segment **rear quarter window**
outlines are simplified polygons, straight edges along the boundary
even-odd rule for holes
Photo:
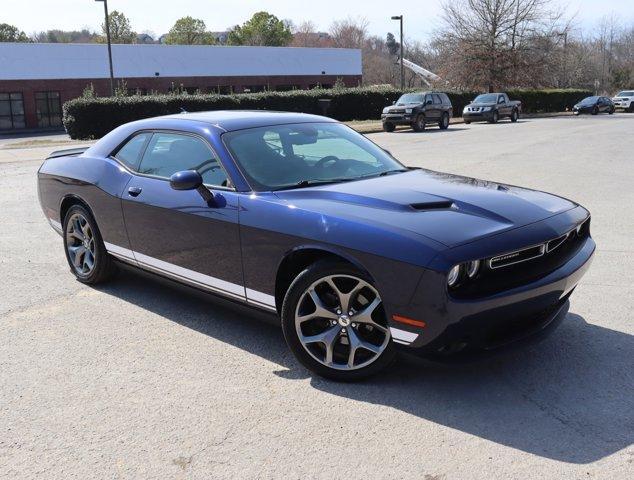
[[[133,170],[137,169],[140,159],[141,154],[151,135],[151,133],[140,133],[133,137],[118,150],[114,157],[115,158]]]

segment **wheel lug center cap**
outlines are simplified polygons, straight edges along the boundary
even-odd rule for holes
[[[348,315],[342,314],[343,315],[339,315],[338,320],[339,325],[343,327],[347,327],[350,325],[351,321],[350,317]]]

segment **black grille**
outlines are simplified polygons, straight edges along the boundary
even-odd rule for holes
[[[540,245],[545,252],[537,257],[517,263],[512,263],[514,259],[508,259],[509,264],[496,268],[490,266],[492,260],[503,258],[508,255],[501,255],[487,259],[475,278],[464,282],[449,292],[454,298],[467,299],[478,298],[514,288],[537,280],[559,268],[572,258],[580,249],[590,234],[590,222],[588,218],[582,225],[577,233],[576,229],[563,236],[549,241],[546,246]],[[537,247],[530,247],[530,249],[520,250],[519,252],[533,251]],[[546,252],[548,244],[556,245]]]

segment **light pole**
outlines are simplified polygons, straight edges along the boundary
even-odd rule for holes
[[[557,32],[556,35],[560,37],[563,37],[564,44],[563,45],[564,52],[563,65],[563,85],[566,89],[567,87],[567,47],[568,31],[566,30],[563,32]]]
[[[391,19],[400,21],[400,63],[401,85],[401,90],[405,89],[404,88],[404,70],[403,57],[404,53],[403,40],[403,14],[398,16],[392,16]]]
[[[105,25],[106,29],[107,45],[109,61],[110,81],[110,95],[114,97],[114,82],[113,67],[111,45],[108,9],[107,0],[94,0],[97,2],[104,2]]]

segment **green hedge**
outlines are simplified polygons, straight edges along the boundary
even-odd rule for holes
[[[234,109],[286,111],[322,114],[319,99],[331,99],[328,116],[341,121],[379,119],[382,109],[397,99],[403,93],[398,89],[387,87],[362,87],[364,88],[299,90],[284,92],[267,92],[248,94],[220,95],[170,95],[88,98],[79,98],[66,102],[63,107],[63,121],[68,134],[74,139],[99,138],[118,126],[131,121],[156,116],[177,113],[183,110],[190,112],[196,111]],[[521,100],[525,112],[560,111],[564,110],[592,92],[578,90],[517,90],[508,92],[511,98]],[[460,116],[464,106],[478,94],[473,92],[448,92],[456,116]]]

